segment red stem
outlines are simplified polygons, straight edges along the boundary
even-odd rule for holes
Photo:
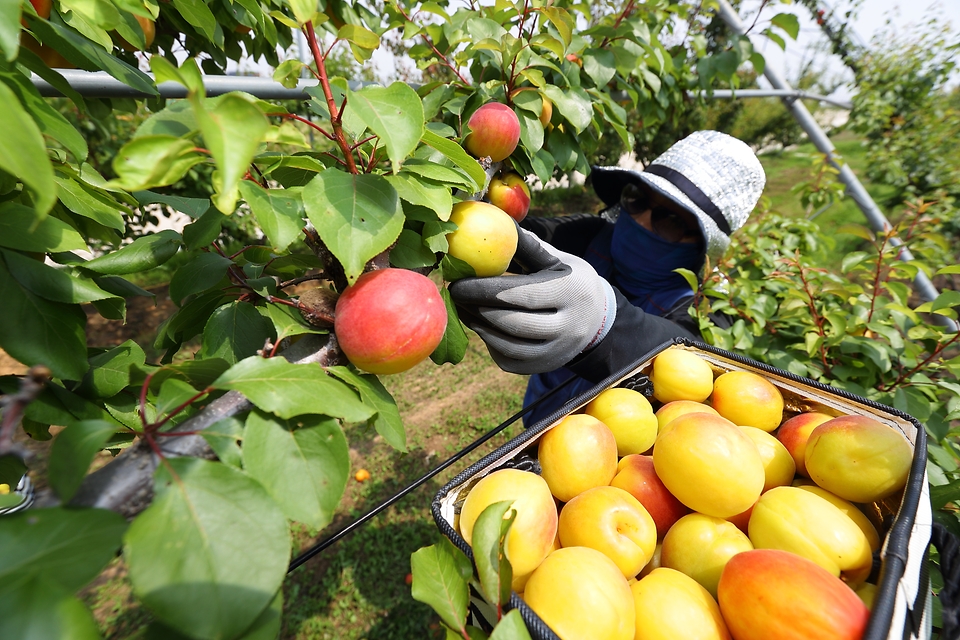
[[[878,254],[872,294],[870,308],[867,319],[867,323],[871,322],[873,313],[874,313],[876,301],[879,294],[879,287],[883,263],[883,251],[890,236],[885,234],[882,241],[879,246],[878,250]]]
[[[152,379],[156,372],[151,372],[146,378],[141,388],[139,402],[141,423],[144,432],[148,430],[148,425],[145,412],[146,404],[146,398],[149,386]]]
[[[169,420],[201,397],[210,393],[214,388],[209,387],[199,392],[167,414],[163,419],[150,426],[151,431],[156,432]]]
[[[629,14],[633,11],[635,0],[629,0],[622,13],[617,18],[614,23],[613,28],[616,29]],[[605,37],[598,48],[602,49],[609,43],[610,39],[609,37]]]
[[[799,276],[804,288],[804,290],[808,297],[808,305],[817,327],[819,336],[822,338],[820,349],[821,360],[825,368],[825,373],[830,373],[831,368],[827,360],[825,344],[824,320],[815,307],[813,295],[808,282],[805,276],[804,268],[800,262],[798,257],[795,262],[799,272]]]
[[[317,124],[306,118],[295,114],[273,113],[267,114],[267,115],[295,120],[304,123],[317,131],[327,138],[332,141],[336,141],[336,138],[330,133]]]
[[[940,345],[924,360],[906,373],[901,373],[895,381],[889,385],[881,387],[877,390],[884,391],[889,391],[900,385],[903,381],[919,371],[940,354],[960,338],[960,333],[956,333],[950,340]]]
[[[304,26],[306,37],[316,62],[321,86],[327,103],[328,110],[331,116],[331,122],[334,137],[344,156],[344,164],[349,172],[353,174],[359,174],[352,153],[341,124],[340,113],[332,93],[324,62],[325,54],[321,53],[312,22],[307,22]]]
[[[446,56],[439,51],[432,41],[431,38],[422,32],[421,37],[428,46],[433,52],[456,76],[463,85],[469,86],[470,84],[461,74],[457,68],[448,60]],[[412,20],[402,7],[397,3],[395,6],[406,20],[412,22]]]

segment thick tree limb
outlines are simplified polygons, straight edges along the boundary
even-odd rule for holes
[[[86,477],[80,489],[70,502],[70,506],[109,509],[131,519],[150,505],[153,497],[153,476],[160,459],[141,438],[104,467]],[[347,363],[338,346],[335,336],[332,332],[326,336],[311,335],[306,336],[279,355],[291,362],[302,364],[314,363],[326,366]],[[201,431],[224,419],[251,409],[253,405],[240,392],[230,391],[208,405],[197,415],[177,426],[177,431],[186,432]],[[214,454],[202,435],[167,436],[157,442],[165,457],[192,456],[212,459]],[[53,506],[59,503],[52,491],[46,490],[37,498],[37,506]]]

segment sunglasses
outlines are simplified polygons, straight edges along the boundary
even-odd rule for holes
[[[650,209],[651,214],[651,225],[653,232],[668,242],[679,242],[685,239],[701,239],[700,227],[695,218],[688,214],[681,214],[660,202],[635,184],[628,184],[622,189],[620,204],[629,215],[639,215]]]

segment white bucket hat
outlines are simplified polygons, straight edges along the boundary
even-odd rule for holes
[[[730,243],[730,235],[744,224],[758,201],[765,185],[765,175],[759,160],[747,144],[729,135],[715,131],[697,131],[676,143],[656,159],[642,173],[614,167],[593,167],[590,178],[595,192],[608,207],[618,204],[623,186],[633,183],[664,196],[696,216],[706,242],[706,253],[714,263],[723,255]]]

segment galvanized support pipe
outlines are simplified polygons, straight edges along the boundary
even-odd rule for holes
[[[801,90],[789,89],[749,89],[727,90],[716,89],[711,92],[701,92],[701,96],[707,98],[729,99],[734,98],[761,98],[768,97],[809,99],[828,103],[846,110],[852,110],[852,102],[833,98]]]
[[[784,98],[783,102],[798,122],[816,148],[827,157],[829,161],[839,172],[838,178],[846,187],[846,192],[856,203],[863,213],[872,229],[878,233],[885,233],[892,228],[888,220],[875,203],[847,163],[838,163],[834,158],[836,149],[826,134],[800,99],[794,98]],[[719,15],[735,34],[746,36],[747,29],[727,0],[719,0]],[[940,293],[927,276],[921,270],[914,280],[915,289],[923,300],[932,302]],[[770,65],[766,65],[763,73],[774,89],[785,91],[794,91],[789,83]],[[897,257],[904,262],[913,260],[913,256],[898,237],[894,236],[891,240],[891,244],[901,247]],[[955,331],[959,330],[957,323],[950,318],[934,314],[934,318],[938,323]]]

